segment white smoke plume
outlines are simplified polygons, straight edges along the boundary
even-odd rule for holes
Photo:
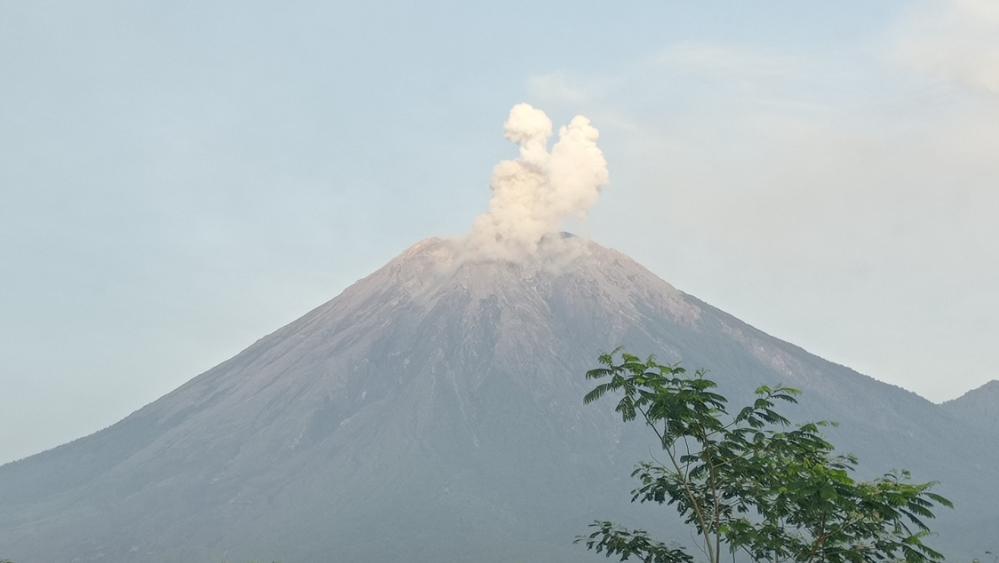
[[[492,195],[489,211],[477,218],[469,242],[475,252],[493,257],[513,259],[535,253],[544,236],[559,232],[564,220],[571,218],[585,218],[589,209],[595,204],[601,191],[608,181],[607,163],[597,144],[599,134],[586,117],[577,116],[559,130],[559,138],[549,151],[548,142],[552,134],[552,122],[545,113],[525,103],[513,107],[505,124],[505,137],[519,146],[519,159],[500,162],[494,170],[491,182]]]

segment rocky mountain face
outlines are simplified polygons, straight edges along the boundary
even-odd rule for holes
[[[175,562],[180,561],[548,562],[599,560],[571,542],[595,518],[614,519],[684,541],[688,536],[666,510],[629,506],[632,467],[654,446],[644,428],[618,420],[609,401],[583,406],[581,397],[591,386],[583,377],[599,354],[624,344],[629,351],[708,370],[734,402],[762,384],[785,383],[805,391],[793,419],[835,419],[834,442],[860,457],[864,477],[904,466],[918,480],[941,480],[939,491],[959,504],[935,523],[940,536],[930,543],[959,560],[995,548],[999,494],[999,436],[912,393],[876,381],[772,337],[676,289],[620,253],[572,237],[529,263],[474,260],[454,243],[434,238],[420,243],[330,301],[109,428],[41,454],[0,467],[0,555],[22,563],[69,561]]]

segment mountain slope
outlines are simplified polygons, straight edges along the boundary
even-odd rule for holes
[[[769,336],[667,284],[620,253],[577,239],[563,240],[537,261],[524,264],[468,259],[457,244],[433,238],[420,243],[335,298],[108,429],[0,469],[0,554],[22,563],[61,561],[148,561],[274,559],[285,561],[580,561],[588,556],[570,541],[594,518],[617,518],[639,526],[662,521],[662,514],[627,506],[630,469],[650,448],[642,428],[622,425],[607,405],[581,406],[588,384],[582,377],[599,353],[623,344],[631,351],[708,369],[734,399],[761,384],[780,381],[806,391],[797,416],[840,421],[834,440],[859,456],[869,474],[895,467],[913,468],[916,479],[942,479],[941,490],[962,506],[940,520],[937,545],[961,556],[990,549],[987,517],[997,503],[998,456],[989,439],[938,406],[902,389],[882,384]]]
[[[989,430],[999,441],[999,380],[993,380],[978,388],[969,391],[960,397],[942,404],[943,408],[961,420],[972,426],[980,427]]]

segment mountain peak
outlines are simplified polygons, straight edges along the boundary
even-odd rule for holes
[[[405,294],[399,298],[427,307],[460,294],[477,300],[497,297],[502,304],[527,307],[532,304],[548,306],[550,300],[557,295],[581,306],[594,307],[635,318],[641,316],[639,309],[645,308],[688,323],[696,321],[700,314],[700,306],[681,292],[624,254],[570,233],[559,233],[543,237],[534,253],[513,258],[478,253],[461,239],[430,238],[416,243],[375,273],[355,285],[357,289],[380,286],[401,288]],[[342,300],[356,288],[352,288],[337,300]]]

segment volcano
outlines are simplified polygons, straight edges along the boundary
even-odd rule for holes
[[[21,563],[76,561],[148,562],[280,560],[286,562],[557,562],[601,560],[572,542],[596,518],[612,519],[682,542],[689,537],[666,510],[629,505],[632,466],[649,455],[653,444],[639,424],[623,424],[607,404],[582,405],[590,384],[583,377],[599,354],[623,345],[631,352],[708,370],[732,401],[744,399],[760,384],[782,383],[804,390],[792,419],[835,419],[832,442],[859,456],[864,478],[895,468],[910,468],[916,480],[940,480],[938,491],[958,503],[932,524],[939,535],[928,542],[954,558],[970,558],[995,547],[999,490],[999,435],[907,391],[876,381],[775,338],[675,288],[624,255],[578,237],[555,238],[530,261],[478,260],[465,254],[459,242],[440,239],[422,241],[331,300],[105,430],[0,468],[0,555]]]

